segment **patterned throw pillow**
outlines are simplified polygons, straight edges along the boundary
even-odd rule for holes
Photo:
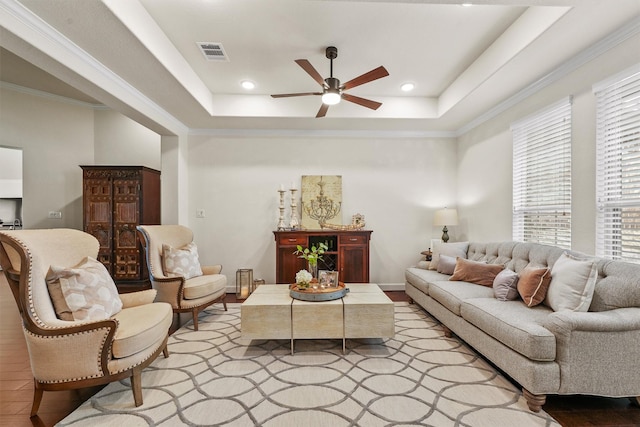
[[[195,277],[203,275],[199,261],[199,258],[196,244],[192,242],[179,249],[174,248],[167,244],[163,244],[162,249],[163,269],[166,276],[171,277],[183,276],[186,280]]]
[[[46,277],[48,289],[57,315],[61,320],[78,321],[91,321],[107,319],[121,311],[122,305],[116,286],[104,265],[91,257],[86,257],[77,265],[70,268],[51,266]]]

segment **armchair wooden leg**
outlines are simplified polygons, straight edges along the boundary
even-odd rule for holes
[[[142,406],[143,402],[142,390],[141,381],[141,369],[137,368],[134,368],[131,378],[131,385],[134,397],[134,402],[136,407]]]
[[[163,354],[165,358],[168,358],[169,357],[168,344],[165,344],[164,348],[163,349]]]
[[[226,300],[223,299],[222,304],[223,302],[224,311],[227,311],[227,307]]]
[[[41,402],[44,390],[40,387],[38,382],[34,379],[34,393],[32,407],[30,415],[30,417],[32,417],[36,416],[38,410]]]
[[[197,331],[198,331],[198,310],[199,309],[195,308],[193,310],[193,320],[194,330]]]

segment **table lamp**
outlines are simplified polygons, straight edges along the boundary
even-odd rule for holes
[[[449,239],[447,225],[452,226],[458,225],[458,217],[457,210],[455,209],[444,208],[435,212],[433,224],[436,226],[443,226],[442,242],[447,243]]]

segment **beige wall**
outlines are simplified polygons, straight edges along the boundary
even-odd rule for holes
[[[278,222],[278,189],[281,183],[288,189],[293,180],[299,189],[302,175],[341,175],[343,190],[342,220],[349,224],[354,213],[364,214],[368,229],[373,230],[371,245],[371,281],[379,283],[404,283],[404,268],[420,260],[420,252],[426,249],[430,238],[439,235],[439,230],[431,225],[433,211],[455,201],[455,180],[456,146],[454,139],[393,139],[256,137],[246,138],[224,138],[209,136],[191,136],[189,140],[188,160],[189,202],[189,224],[193,228],[202,261],[206,263],[222,263],[232,283],[238,268],[254,268],[254,277],[262,277],[268,282],[275,281],[275,243],[273,234]],[[195,218],[196,209],[205,209],[207,218]],[[290,220],[289,193],[286,199],[286,221]]]
[[[572,249],[591,254],[595,253],[595,100],[592,90],[594,84],[639,62],[638,47],[640,43],[640,36],[635,36],[590,62],[553,84],[545,88],[491,120],[458,138],[458,155],[457,176],[460,222],[459,232],[461,238],[477,241],[511,240],[512,188],[512,139],[510,124],[567,96],[573,96],[572,117]]]
[[[78,165],[92,162],[94,154],[93,139],[93,110],[88,108],[11,90],[0,87],[0,145],[23,148],[23,222],[26,228],[35,228],[82,227],[82,173]],[[62,211],[62,219],[47,219],[49,211]]]
[[[116,111],[109,109],[95,109],[94,117],[95,123],[94,133],[95,143],[95,164],[110,165],[129,165],[144,166],[159,170],[161,170],[160,135],[144,127]]]

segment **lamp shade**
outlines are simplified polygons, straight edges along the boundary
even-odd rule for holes
[[[433,225],[438,226],[454,226],[458,224],[458,215],[456,209],[443,208],[445,209],[437,210],[434,214],[434,218]]]

